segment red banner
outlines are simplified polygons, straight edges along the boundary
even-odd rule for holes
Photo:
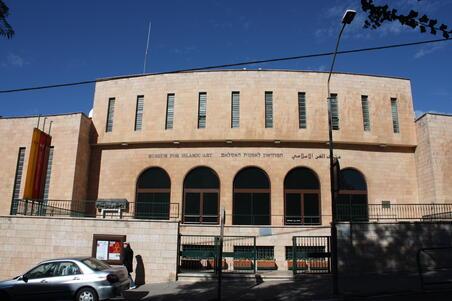
[[[34,179],[33,192],[33,199],[42,199],[43,195],[46,175],[47,169],[48,158],[50,146],[51,139],[49,135],[41,131],[38,147],[38,153],[36,161],[36,166]]]
[[[27,175],[24,194],[24,199],[42,199],[44,191],[45,181],[47,169],[49,152],[50,152],[51,136],[36,128],[35,128],[33,132],[32,144],[31,146],[30,153],[27,170]]]

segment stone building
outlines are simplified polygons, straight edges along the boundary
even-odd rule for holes
[[[287,255],[294,236],[329,236],[332,217],[328,149],[328,127],[326,93],[327,73],[271,70],[247,71],[226,70],[218,71],[162,74],[101,79],[96,82],[92,116],[88,117],[82,113],[42,116],[51,127],[52,149],[47,171],[45,200],[41,201],[49,208],[67,208],[70,217],[47,217],[40,217],[26,222],[19,218],[20,213],[13,205],[15,200],[23,200],[23,176],[26,172],[32,129],[36,126],[38,117],[0,118],[1,154],[4,163],[0,172],[0,213],[16,221],[4,222],[4,228],[16,235],[15,223],[32,224],[45,219],[43,230],[57,232],[59,223],[76,223],[76,239],[85,241],[83,252],[91,253],[91,243],[94,234],[123,235],[144,254],[145,261],[169,273],[157,276],[158,280],[172,280],[175,275],[177,233],[184,235],[217,235],[221,207],[225,209],[226,235],[255,237],[258,249],[274,259],[278,269],[288,269]],[[427,113],[415,120],[409,79],[366,75],[335,73],[331,82],[334,153],[339,159],[341,170],[337,215],[339,219],[360,221],[413,218],[392,209],[415,204],[447,203],[452,192],[452,116]],[[129,204],[122,218],[101,219],[93,204],[99,199],[126,199]],[[35,259],[66,255],[69,251],[53,239],[51,244],[41,241],[44,251]],[[161,241],[151,234],[164,236],[166,226],[177,232]],[[140,233],[140,223],[153,223],[146,229],[154,233]],[[110,223],[118,226],[96,228],[94,223]],[[151,239],[159,253],[148,253]],[[437,212],[422,211],[416,218],[423,218]],[[84,218],[74,218],[74,212],[83,214]],[[230,245],[231,253],[238,246]],[[11,274],[16,266],[3,276]]]

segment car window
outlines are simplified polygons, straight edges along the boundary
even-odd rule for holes
[[[76,275],[81,274],[81,270],[79,268],[75,263],[71,262],[60,262],[57,269],[56,268],[55,276],[65,276]]]
[[[110,267],[108,264],[107,264],[94,258],[88,258],[84,260],[81,261],[90,268],[95,271],[100,271],[111,268]]]
[[[54,262],[50,262],[52,263],[46,263],[39,265],[28,272],[24,275],[29,279],[46,278],[54,276],[59,264]]]

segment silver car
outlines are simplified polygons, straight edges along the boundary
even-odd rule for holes
[[[130,287],[130,282],[126,268],[122,266],[113,267],[94,258],[88,257],[77,257],[75,258],[66,258],[49,260],[42,262],[24,274],[9,280],[0,282],[0,300],[61,300],[94,301],[107,299],[117,296]]]

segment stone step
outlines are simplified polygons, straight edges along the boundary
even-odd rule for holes
[[[227,281],[241,281],[246,280],[259,282],[264,281],[270,281],[274,280],[276,281],[291,280],[298,279],[298,276],[294,277],[292,273],[281,273],[274,272],[270,273],[260,273],[256,274],[252,273],[223,273],[222,278]],[[217,279],[217,275],[213,273],[182,273],[178,275],[178,281],[196,282],[199,281],[212,281]]]

